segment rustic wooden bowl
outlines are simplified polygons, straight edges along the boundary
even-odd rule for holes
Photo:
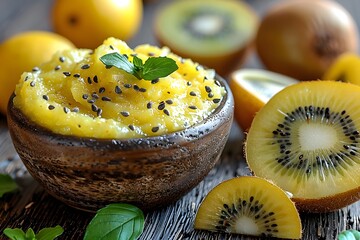
[[[149,210],[163,206],[177,200],[198,184],[214,166],[220,156],[228,137],[233,119],[233,97],[225,80],[217,77],[220,83],[227,88],[227,93],[218,108],[206,119],[200,123],[184,130],[160,136],[131,139],[105,139],[83,138],[56,134],[42,127],[31,121],[18,109],[13,106],[12,96],[9,102],[7,118],[9,130],[16,150],[30,173],[45,189],[51,195],[70,206],[87,211],[95,211],[109,203],[118,202],[124,202],[133,204],[144,210]]]

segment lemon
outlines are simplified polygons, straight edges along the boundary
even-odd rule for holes
[[[269,71],[260,69],[240,69],[232,73],[230,77],[230,87],[233,93],[235,105],[234,116],[237,122],[242,129],[242,130],[247,131],[250,126],[255,115],[270,99],[274,95],[285,87],[298,82],[299,81],[284,75]]]
[[[0,58],[2,62],[0,66],[0,112],[6,115],[6,111],[8,100],[15,89],[16,85],[20,79],[21,74],[26,71],[31,71],[42,63],[48,61],[55,52],[66,49],[74,48],[74,45],[67,39],[57,34],[43,31],[31,31],[20,33],[9,38],[0,44]]]
[[[63,0],[55,0],[52,10],[52,21],[55,32],[56,32],[70,39],[78,48],[87,48],[94,49],[100,45],[107,37],[114,37],[126,41],[133,37],[137,32],[141,24],[143,12],[143,5],[142,0]]]

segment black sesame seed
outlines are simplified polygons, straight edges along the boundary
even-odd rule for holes
[[[141,88],[140,87],[139,92],[145,92],[148,91],[144,88]]]
[[[93,78],[93,81],[96,83],[98,83],[98,78],[96,74]]]
[[[34,72],[40,71],[40,68],[39,67],[35,67],[31,70]]]
[[[154,79],[150,82],[153,84],[154,84],[158,83],[160,79],[158,78]]]
[[[107,69],[111,69],[112,67],[112,65],[105,65],[106,70]]]
[[[56,71],[61,69],[61,67],[62,66],[58,65],[53,69]]]
[[[104,87],[100,87],[99,89],[99,93],[104,93],[105,92],[105,88]]]
[[[24,80],[25,81],[27,81],[29,78],[29,76],[27,75]]]
[[[48,109],[51,110],[55,109],[55,106],[51,105],[50,106],[49,104]]]
[[[187,84],[187,86],[191,86],[192,84],[192,83],[188,81]]]
[[[221,99],[215,98],[217,99],[213,99],[214,104],[215,103],[219,103]]]
[[[214,81],[217,86],[221,87],[221,83],[217,80]]]
[[[94,99],[90,99],[86,101],[91,104],[95,103],[96,100]]]
[[[102,101],[111,101],[111,98],[107,97],[108,96],[104,96],[100,99],[102,99]]]
[[[155,133],[156,132],[160,129],[159,128],[157,125],[156,127],[154,127],[150,130],[153,130],[151,131]]]
[[[59,58],[60,63],[61,62],[65,62],[66,58],[62,56],[60,57]]]
[[[82,65],[81,68],[82,69],[89,69],[90,67],[90,65],[88,64],[84,64],[86,65]]]
[[[30,84],[31,87],[34,87],[35,86],[35,82],[33,81],[31,81]]]
[[[192,105],[188,107],[191,109],[194,110],[198,109],[197,108],[197,107],[193,105]]]
[[[165,115],[170,116],[170,112],[166,109],[163,110],[164,114],[167,114]]]
[[[151,103],[153,102],[148,102],[147,104],[147,108],[150,109],[151,109],[153,104]]]
[[[163,110],[165,107],[165,102],[161,101],[163,102],[160,102],[158,106],[158,110]]]
[[[110,49],[113,50],[114,50],[114,47],[111,45],[109,45]]]
[[[77,73],[73,75],[75,78],[79,78],[81,76],[79,75],[81,74]]]
[[[212,92],[212,90],[209,86],[205,86],[205,91],[208,93]]]
[[[139,86],[135,84],[134,86],[133,84],[133,88],[135,91],[139,91],[140,87]]]
[[[166,100],[165,102],[170,105],[173,104],[173,101],[170,99]]]
[[[130,113],[126,111],[124,111],[120,112],[121,115],[125,117],[131,116],[130,115]]]
[[[122,93],[122,91],[120,87],[118,86],[116,86],[115,89],[115,93],[120,94]]]
[[[132,84],[126,83],[124,85],[125,88],[132,88]]]
[[[83,93],[82,98],[86,100],[87,98],[88,100],[88,94],[84,94]]]
[[[69,72],[63,72],[63,74],[67,77],[71,76],[71,73]]]
[[[133,125],[130,125],[128,126],[130,130],[134,131],[135,129]]]
[[[208,92],[208,97],[211,98],[215,97],[214,96],[214,94],[210,92],[209,94]]]
[[[70,112],[70,109],[66,107],[63,108],[63,109],[66,114]]]
[[[43,95],[42,98],[47,101],[49,100],[49,97],[47,95]]]
[[[189,94],[191,95],[189,96],[197,96],[197,94],[193,91],[192,90]]]
[[[79,112],[79,108],[78,107],[74,107],[72,110],[72,112]]]
[[[87,80],[89,84],[92,84],[92,80],[89,76],[87,79]]]

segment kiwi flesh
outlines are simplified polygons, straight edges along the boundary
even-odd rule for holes
[[[326,212],[333,211],[346,206],[360,199],[360,110],[359,106],[360,98],[360,86],[342,82],[328,81],[308,81],[288,86],[269,100],[256,115],[248,132],[245,147],[246,160],[252,172],[256,175],[270,180],[283,189],[292,193],[297,206],[300,211],[317,212]]]
[[[172,1],[161,8],[158,12],[154,21],[155,35],[160,44],[169,47],[175,53],[185,58],[189,58],[207,67],[215,69],[221,75],[225,75],[238,66],[244,61],[255,37],[258,22],[258,18],[255,12],[245,3],[235,0],[224,0],[220,1],[216,0],[184,0],[180,1]]]
[[[294,204],[283,190],[268,181],[264,179],[252,176],[241,176],[222,182],[210,191],[201,204],[197,212],[194,224],[194,229],[199,229],[212,231],[267,237],[272,237],[292,239],[297,239],[301,238],[301,220]]]

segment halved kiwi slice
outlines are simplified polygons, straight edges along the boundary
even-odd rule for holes
[[[283,189],[292,193],[297,206],[301,211],[324,212],[336,210],[352,203],[360,199],[360,106],[360,87],[349,83],[329,81],[309,81],[289,86],[275,95],[256,115],[248,132],[245,149],[247,163],[254,174],[270,180]]]
[[[297,239],[301,238],[302,230],[300,217],[294,204],[283,190],[268,181],[264,179],[252,176],[243,176],[230,179],[221,183],[210,191],[201,204],[196,215],[194,226],[195,229],[200,229],[219,232],[223,232],[257,236],[285,238],[290,239]]]
[[[237,122],[242,129],[242,130],[247,131],[255,115],[265,104],[274,95],[285,87],[299,82],[297,80],[278,73],[260,69],[240,69],[230,74],[230,80],[229,84],[233,94],[234,95],[235,107],[234,115]]]
[[[189,58],[207,67],[215,69],[221,75],[226,74],[244,61],[247,52],[256,34],[258,21],[258,17],[254,11],[244,2],[235,0],[182,0],[180,1],[172,1],[160,9],[156,16],[154,23],[156,37],[162,45],[168,46],[173,52],[185,58]]]

